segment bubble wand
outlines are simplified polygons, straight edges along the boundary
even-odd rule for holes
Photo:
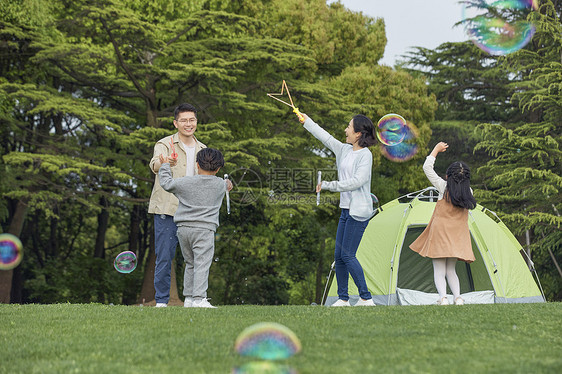
[[[178,154],[175,151],[174,143],[173,142],[173,138],[170,139],[170,144],[172,152],[170,156],[172,157],[172,159],[176,160],[178,158]]]
[[[228,180],[228,174],[224,174],[224,179],[226,184],[227,183],[226,194],[227,213],[228,214],[230,214],[230,201],[229,197],[228,184],[226,181]]]
[[[320,191],[318,191],[317,193],[316,202],[317,207],[320,203]],[[318,182],[317,185],[321,183],[321,171],[318,171],[318,175],[317,178]]]
[[[286,80],[283,80],[281,93],[277,94],[271,93],[267,93],[267,96],[279,101],[284,104],[293,108],[293,112],[296,114],[299,119],[300,122],[303,123],[305,119],[304,118],[297,107],[296,108],[294,104],[287,85],[285,81]],[[286,91],[290,101],[290,103],[287,102],[276,97],[276,96],[280,96],[283,95],[284,91]]]

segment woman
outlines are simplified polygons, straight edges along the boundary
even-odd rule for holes
[[[325,131],[306,115],[302,113],[304,128],[335,153],[338,172],[338,181],[324,181],[316,187],[316,192],[325,189],[332,191],[340,192],[340,208],[342,209],[336,236],[335,257],[335,269],[338,288],[338,300],[331,306],[350,306],[348,291],[348,279],[350,274],[358,289],[360,298],[354,306],[375,306],[367,287],[362,267],[356,257],[357,250],[365,229],[373,213],[373,205],[370,193],[372,162],[372,155],[368,148],[376,143],[375,127],[370,119],[363,115],[355,115],[345,130],[346,142],[342,143]]]

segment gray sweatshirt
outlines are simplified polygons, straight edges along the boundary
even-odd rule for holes
[[[177,226],[184,226],[204,228],[215,231],[219,225],[219,212],[223,198],[226,191],[226,182],[221,178],[211,175],[201,175],[187,176],[179,178],[172,178],[171,168],[169,163],[163,163],[158,172],[160,184],[163,189],[174,194],[179,199],[179,204],[174,217],[174,221]]]

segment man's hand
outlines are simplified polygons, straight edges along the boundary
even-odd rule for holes
[[[168,156],[164,156],[162,153],[161,155],[160,153],[159,158],[161,164],[168,163],[171,165],[169,166],[175,166],[177,163],[177,158],[175,158]]]

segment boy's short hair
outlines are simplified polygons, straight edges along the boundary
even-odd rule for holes
[[[177,120],[180,113],[189,112],[193,112],[196,116],[197,114],[197,109],[192,105],[188,103],[182,103],[175,108],[174,113],[174,119]]]
[[[224,159],[222,154],[219,150],[211,148],[203,148],[198,152],[196,157],[196,161],[201,169],[207,171],[215,171],[220,168],[224,166]]]

